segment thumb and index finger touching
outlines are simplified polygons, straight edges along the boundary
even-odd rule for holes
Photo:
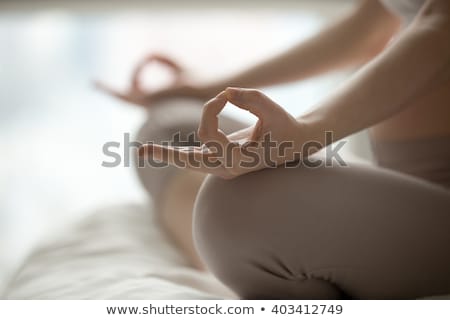
[[[255,115],[260,123],[264,122],[273,116],[279,107],[269,98],[258,90],[251,89],[237,88],[230,87],[223,91],[204,105],[198,132],[200,140],[206,144],[210,141],[218,142],[223,147],[224,147],[231,142],[224,133],[220,130],[218,116],[228,102],[240,108],[248,111]]]

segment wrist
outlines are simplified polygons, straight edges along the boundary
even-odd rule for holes
[[[297,118],[297,126],[299,131],[297,135],[299,138],[297,143],[303,156],[307,156],[316,152],[327,146],[330,142],[331,143],[327,137],[326,128],[320,116],[309,114]]]

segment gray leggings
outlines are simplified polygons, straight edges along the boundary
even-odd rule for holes
[[[327,299],[347,298],[368,299],[405,299],[450,293],[450,193],[447,189],[412,176],[373,166],[349,163],[349,167],[291,168],[266,169],[229,180],[208,175],[197,196],[194,212],[193,236],[200,256],[210,271],[242,298],[253,299]],[[151,135],[166,135],[170,130],[184,128],[195,131],[198,119],[186,125],[186,117],[174,114],[170,119],[170,126],[166,126],[154,115],[141,132],[141,139],[152,140]],[[163,169],[145,168],[138,175],[152,196],[177,169],[169,168]],[[238,122],[226,129],[236,129],[243,125]],[[159,123],[157,131],[152,124]]]

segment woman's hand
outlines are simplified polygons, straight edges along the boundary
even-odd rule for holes
[[[208,90],[199,86],[198,87],[192,84],[187,80],[184,69],[174,61],[165,56],[157,54],[152,54],[145,58],[136,66],[132,76],[130,87],[126,92],[120,92],[101,82],[95,82],[96,87],[101,90],[123,101],[147,108],[157,101],[168,98],[179,97],[193,97],[208,100]],[[173,82],[166,88],[150,92],[142,89],[141,80],[141,76],[144,69],[151,63],[158,63],[167,66],[173,74]]]
[[[151,144],[145,145],[139,150],[140,156],[148,156],[153,160],[165,162],[173,165],[220,176],[224,178],[232,178],[250,172],[270,167],[275,167],[281,164],[299,159],[302,142],[307,135],[307,130],[306,126],[294,118],[281,107],[259,91],[251,89],[228,88],[205,104],[198,133],[200,138],[204,144],[200,147],[174,147]],[[259,118],[254,126],[233,133],[227,136],[219,129],[218,115],[226,105],[227,101],[250,112]]]

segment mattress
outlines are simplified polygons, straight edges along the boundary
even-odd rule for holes
[[[132,204],[101,209],[94,212],[72,227],[65,229],[39,245],[27,259],[10,282],[3,294],[3,299],[219,299],[236,298],[233,294],[210,274],[190,267],[187,261],[157,224],[151,206]]]

